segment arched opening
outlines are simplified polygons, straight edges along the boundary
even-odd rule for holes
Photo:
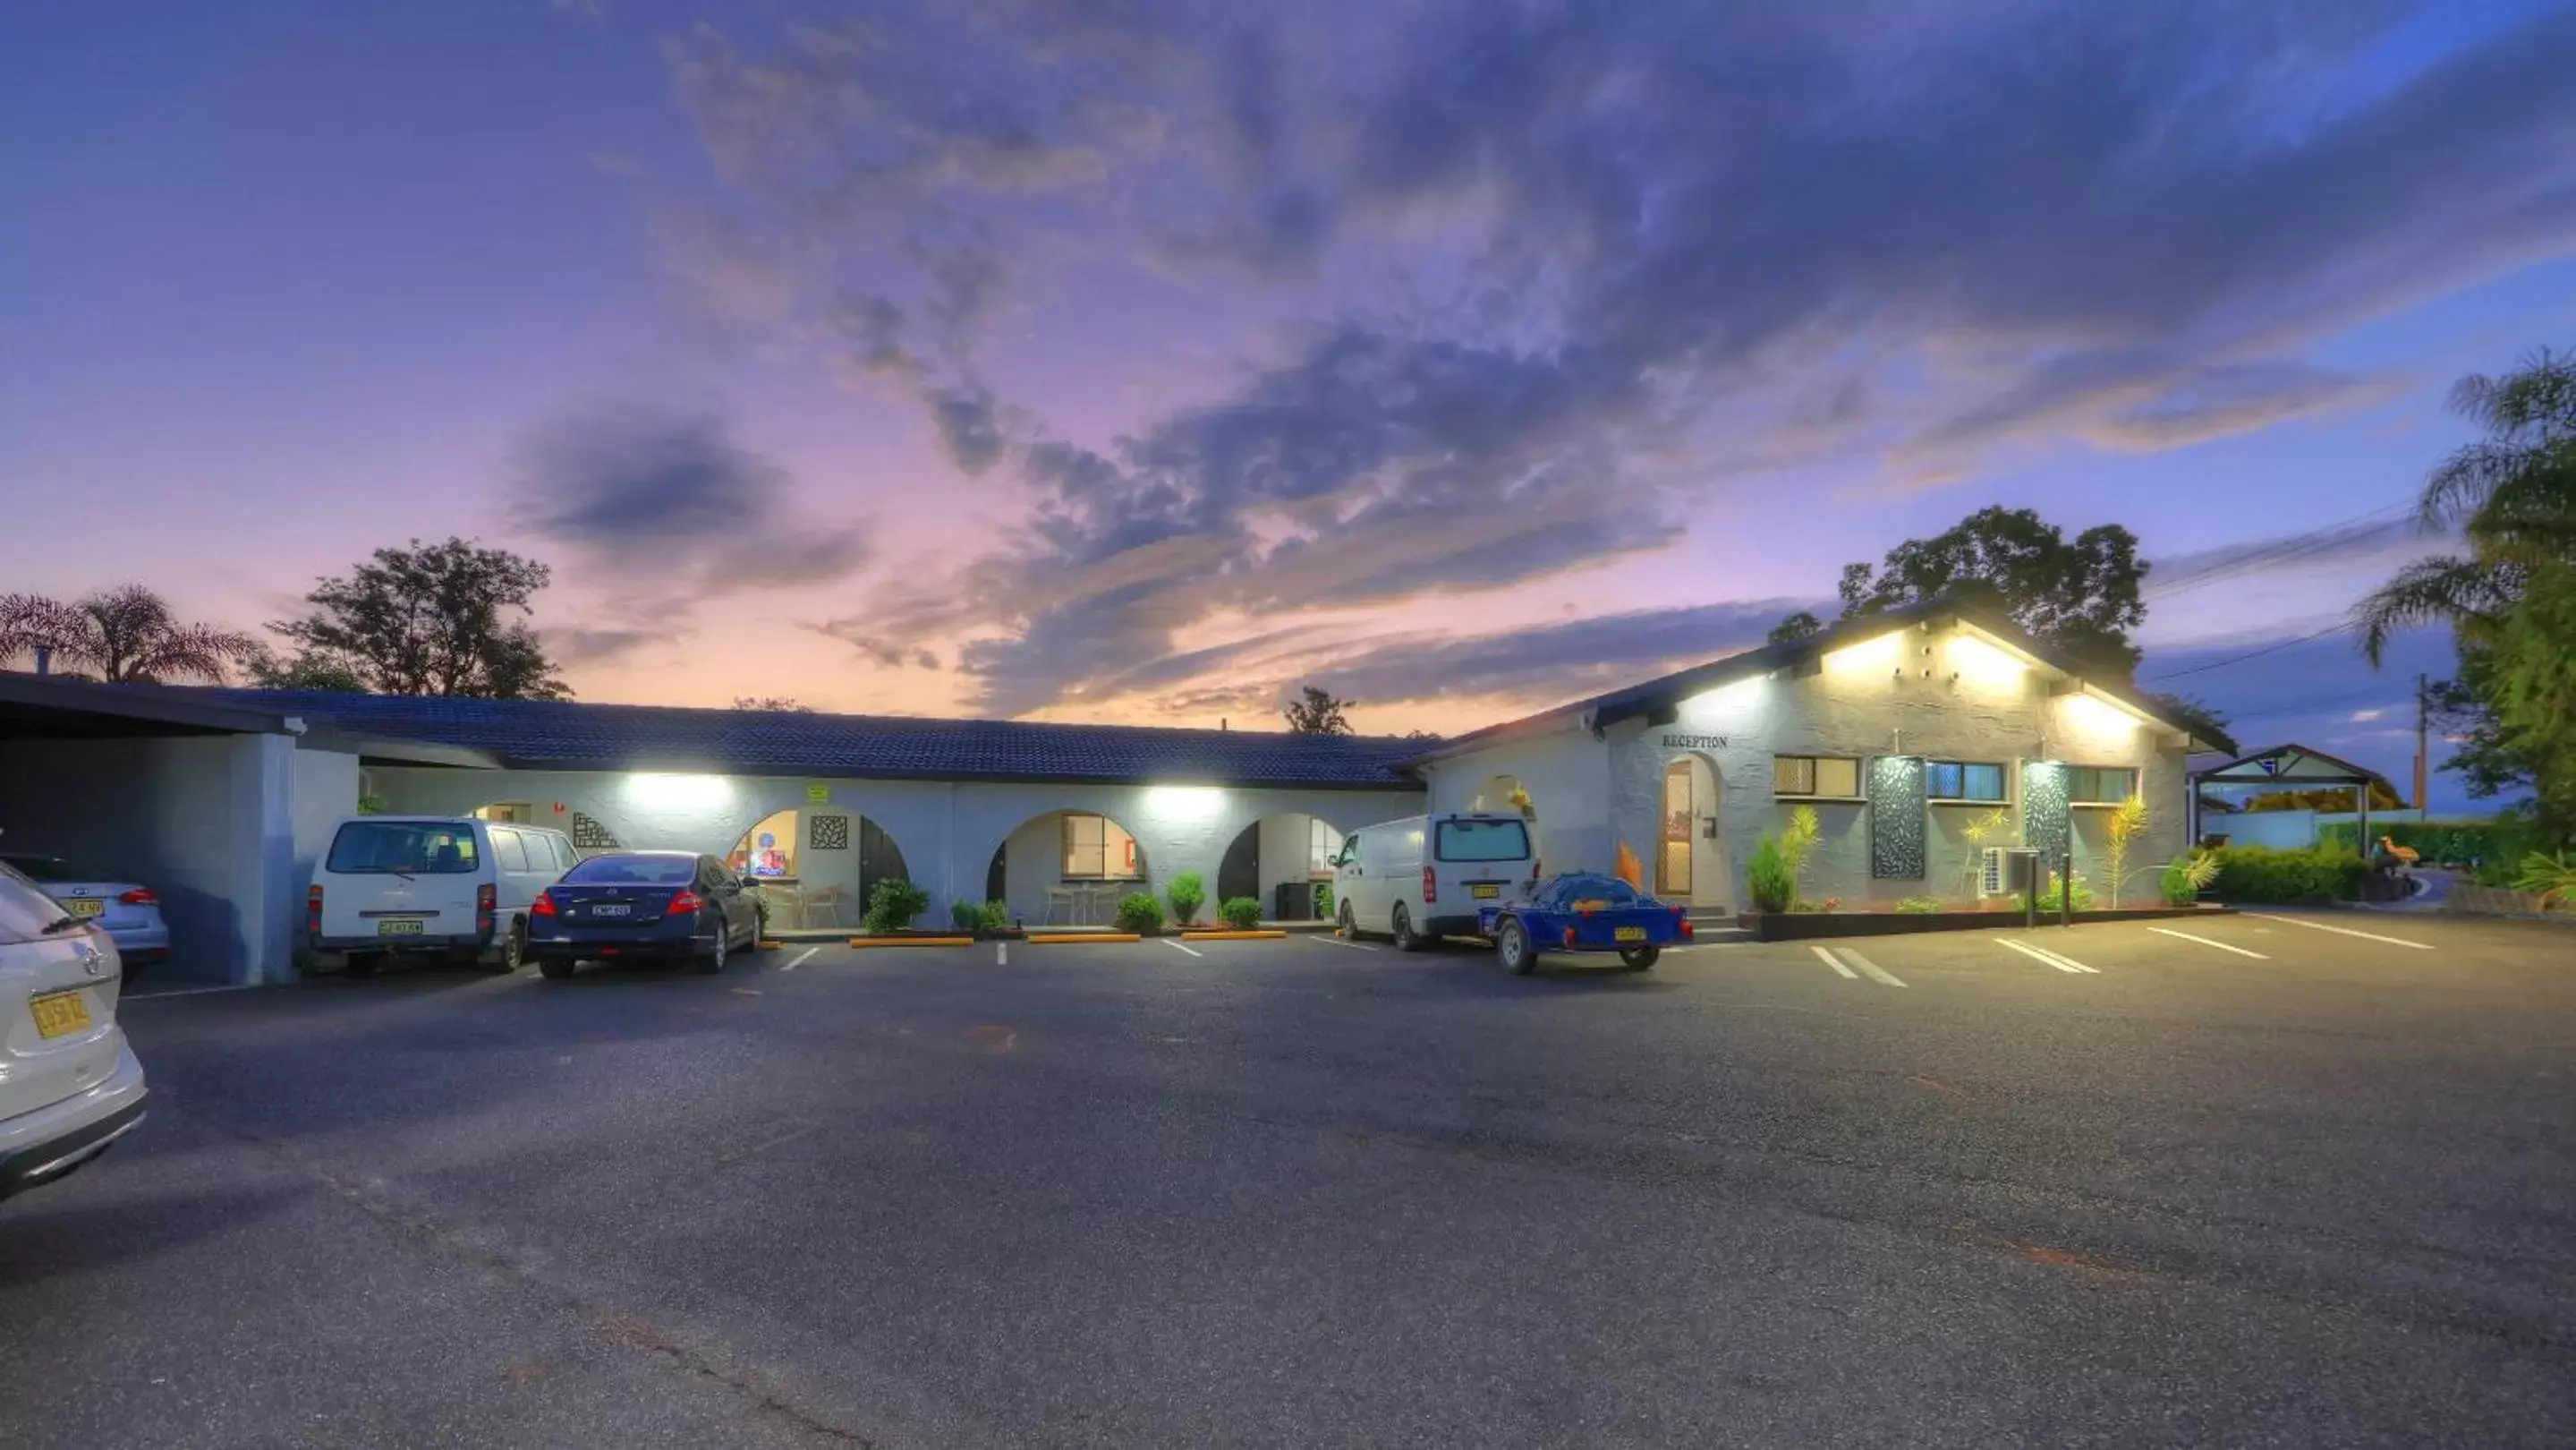
[[[1652,887],[1660,899],[1706,909],[1730,909],[1733,892],[1731,864],[1725,854],[1718,775],[1712,762],[1694,751],[1672,756],[1665,764]]]
[[[1218,907],[1232,898],[1249,897],[1259,902],[1264,920],[1320,920],[1315,884],[1333,881],[1332,859],[1340,850],[1344,834],[1319,816],[1297,812],[1275,812],[1249,823],[1229,844],[1214,884],[1211,905]]]
[[[1142,846],[1130,830],[1111,818],[1094,812],[1054,811],[1034,816],[1011,832],[996,849],[986,873],[986,899],[1004,901],[1012,918],[1032,924],[1103,924],[1113,919],[1118,901],[1127,892],[1149,889],[1150,876]]]
[[[773,928],[793,929],[856,926],[865,908],[868,893],[880,880],[910,879],[905,859],[893,838],[869,817],[837,806],[808,806],[775,811],[749,828],[727,854],[728,865],[760,888]]]

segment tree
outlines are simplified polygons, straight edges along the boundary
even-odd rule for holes
[[[2240,806],[2245,813],[2298,810],[2344,813],[2354,809],[2355,800],[2351,786],[2336,786],[2316,789],[2272,791],[2250,796]],[[2368,807],[2374,812],[2388,812],[2406,809],[2406,804],[2391,786],[2374,780],[2368,788]]]
[[[67,605],[38,595],[18,594],[0,597],[0,659],[43,648],[53,652],[63,673],[113,683],[158,684],[189,680],[221,684],[233,666],[249,664],[261,654],[259,643],[247,633],[178,620],[165,599],[143,584],[130,584],[91,593]]]
[[[1826,627],[1814,613],[1801,610],[1788,615],[1768,632],[1767,643],[1775,645],[1792,642],[1821,632]]]
[[[1907,541],[1890,550],[1877,570],[1862,562],[1847,566],[1840,583],[1844,620],[1863,617],[1946,594],[2001,614],[2082,667],[2124,679],[2133,673],[2141,653],[2127,636],[2145,617],[2140,590],[2147,566],[2138,558],[2136,535],[2116,524],[2087,529],[2071,542],[2033,511],[1989,506],[1933,538]]]
[[[1345,712],[1354,702],[1338,698],[1318,686],[1308,685],[1302,687],[1302,697],[1288,703],[1281,712],[1291,733],[1331,735],[1346,735],[1354,732]]]
[[[2502,377],[2471,376],[2453,388],[2452,407],[2484,427],[2488,436],[2454,452],[2430,474],[2418,504],[2418,521],[2427,532],[2460,531],[2468,551],[2413,562],[2357,605],[2353,615],[2363,650],[2375,666],[2397,631],[2428,624],[2448,624],[2461,662],[2457,674],[2433,690],[2435,714],[2462,745],[2445,766],[2461,770],[2473,794],[2486,796],[2527,783],[2535,790],[2543,832],[2557,841],[2576,837],[2576,716],[2565,709],[2565,660],[2576,645],[2576,437],[2576,356],[2542,350]]]
[[[370,693],[368,682],[348,664],[308,651],[284,660],[264,650],[248,667],[253,683],[265,689],[351,694]]]
[[[551,579],[548,566],[515,554],[454,537],[439,544],[380,549],[342,578],[323,578],[305,598],[315,613],[270,627],[303,647],[288,669],[346,668],[376,693],[522,699],[561,699],[570,696],[532,627],[507,615],[529,613],[529,602]]]
[[[738,696],[733,699],[732,708],[739,711],[813,713],[813,708],[803,704],[792,697],[762,696]]]

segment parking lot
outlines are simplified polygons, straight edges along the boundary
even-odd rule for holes
[[[2576,1420],[2576,937],[2539,927],[2323,914],[1691,948],[1636,976],[1560,959],[1521,979],[1466,945],[1419,954],[1326,939],[869,950],[805,945],[740,960],[722,976],[589,969],[567,983],[442,969],[130,1002],[122,1015],[157,1093],[144,1130],[73,1180],[0,1208],[0,1440],[10,1444],[764,1444],[2564,1442]]]

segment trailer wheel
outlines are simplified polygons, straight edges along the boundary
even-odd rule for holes
[[[1659,958],[1660,948],[1650,946],[1623,950],[1618,954],[1626,970],[1642,972],[1651,968]]]
[[[1495,935],[1497,958],[1506,969],[1517,975],[1528,975],[1535,969],[1538,954],[1523,924],[1515,917],[1506,917],[1498,924]]]

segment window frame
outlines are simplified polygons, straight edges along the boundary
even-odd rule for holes
[[[1773,752],[1773,797],[1778,800],[1833,803],[1865,803],[1867,784],[1866,760],[1860,757],[1821,753]],[[1848,762],[1853,766],[1854,793],[1848,795],[1824,793],[1814,787],[1820,774],[1819,765],[1825,761]],[[1811,789],[1805,791],[1781,791],[1778,782],[1779,763],[1784,760],[1806,762]]]
[[[1059,881],[1109,883],[1143,881],[1141,848],[1132,833],[1102,812],[1068,811],[1061,812],[1059,864]],[[1099,823],[1097,844],[1099,869],[1096,873],[1076,871],[1073,867],[1076,844],[1076,822],[1088,820]],[[1134,858],[1137,865],[1131,866],[1123,860],[1117,869],[1111,868],[1108,848],[1108,832],[1114,826],[1127,843],[1125,854]]]
[[[2012,773],[2006,762],[1949,758],[1924,760],[1926,805],[1960,805],[1985,807],[2008,806],[2013,803]],[[1980,797],[1966,794],[1940,795],[1932,791],[1933,774],[1940,766],[1954,766],[1960,769],[1960,786],[1963,792],[1967,787],[1969,770],[1989,768],[1996,772],[1999,794],[1992,797]]]
[[[2067,796],[2070,809],[2115,809],[2131,797],[2142,794],[2142,770],[2134,765],[2082,765],[2070,764],[2065,767],[2069,775]],[[2127,780],[2126,790],[2108,799],[2096,797],[2079,798],[2074,790],[2073,773],[2079,771],[2092,772],[2096,777],[2115,772],[2125,776]]]

